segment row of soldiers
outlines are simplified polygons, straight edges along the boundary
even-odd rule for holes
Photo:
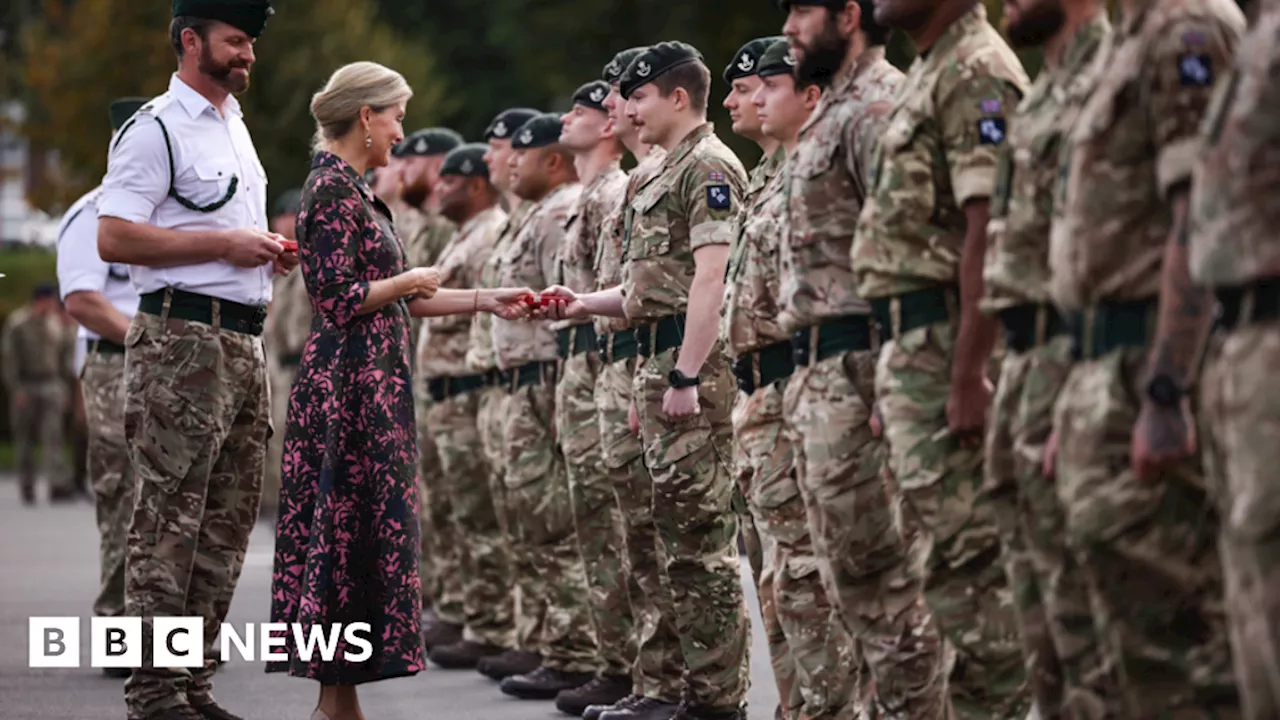
[[[437,258],[446,285],[547,287],[537,322],[429,320],[418,343],[432,621],[426,632],[432,660],[446,667],[477,667],[517,697],[555,697],[561,710],[609,720],[739,717],[747,684],[748,619],[736,567],[735,537],[741,532],[754,571],[784,718],[1060,718],[1280,717],[1270,540],[1278,520],[1265,483],[1275,444],[1262,377],[1274,348],[1268,323],[1280,310],[1267,238],[1269,164],[1275,153],[1276,3],[1255,2],[1249,35],[1243,12],[1227,0],[1124,0],[1115,26],[1101,0],[1012,0],[1004,40],[975,0],[783,0],[785,37],[749,41],[724,71],[734,132],[759,143],[765,159],[749,174],[705,122],[711,75],[696,49],[672,42],[620,52],[559,117],[512,109],[494,118],[482,146],[461,146],[442,158],[439,211],[459,227]],[[905,32],[919,53],[905,75],[883,58],[889,29]],[[1010,46],[1043,49],[1046,65],[1033,84]],[[625,151],[639,163],[629,175],[617,165]]]

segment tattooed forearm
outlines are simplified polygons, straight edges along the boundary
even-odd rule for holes
[[[1186,222],[1187,192],[1179,190],[1173,198],[1174,225],[1167,243],[1164,257],[1156,334],[1149,362],[1149,376],[1168,375],[1188,386],[1194,381],[1211,328],[1214,308],[1214,297],[1210,290],[1193,285],[1189,272]]]

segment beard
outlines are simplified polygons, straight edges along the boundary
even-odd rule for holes
[[[1014,48],[1023,49],[1042,46],[1059,32],[1065,23],[1065,15],[1059,0],[1031,0],[1027,5],[1019,7],[1018,19],[1008,25],[1007,32],[1010,43]]]
[[[851,39],[840,36],[832,19],[828,17],[821,32],[813,41],[811,46],[801,46],[802,56],[795,69],[795,76],[798,81],[813,83],[823,88],[829,87],[836,73],[846,59]]]
[[[430,187],[427,182],[425,173],[423,173],[410,184],[405,184],[401,191],[401,198],[403,202],[415,208],[420,208],[430,196]]]
[[[210,78],[221,88],[232,94],[239,94],[245,92],[249,86],[249,79],[247,75],[249,68],[249,64],[243,61],[235,60],[229,63],[219,63],[215,61],[208,45],[203,45],[199,62],[199,71]],[[233,69],[241,68],[246,71],[246,76],[233,75]]]

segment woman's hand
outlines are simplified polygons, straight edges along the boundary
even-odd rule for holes
[[[489,291],[479,291],[486,294],[477,308],[491,313],[506,320],[513,321],[527,316],[529,312],[529,306],[523,301],[534,292],[528,288],[503,288]]]
[[[414,268],[403,273],[397,277],[397,288],[403,296],[411,296],[429,299],[435,295],[439,288],[440,280],[439,272],[434,268],[424,267],[422,268]]]

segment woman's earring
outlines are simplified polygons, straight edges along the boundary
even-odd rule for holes
[[[371,134],[367,133],[366,134],[366,148],[371,148],[373,143],[372,142]]]

